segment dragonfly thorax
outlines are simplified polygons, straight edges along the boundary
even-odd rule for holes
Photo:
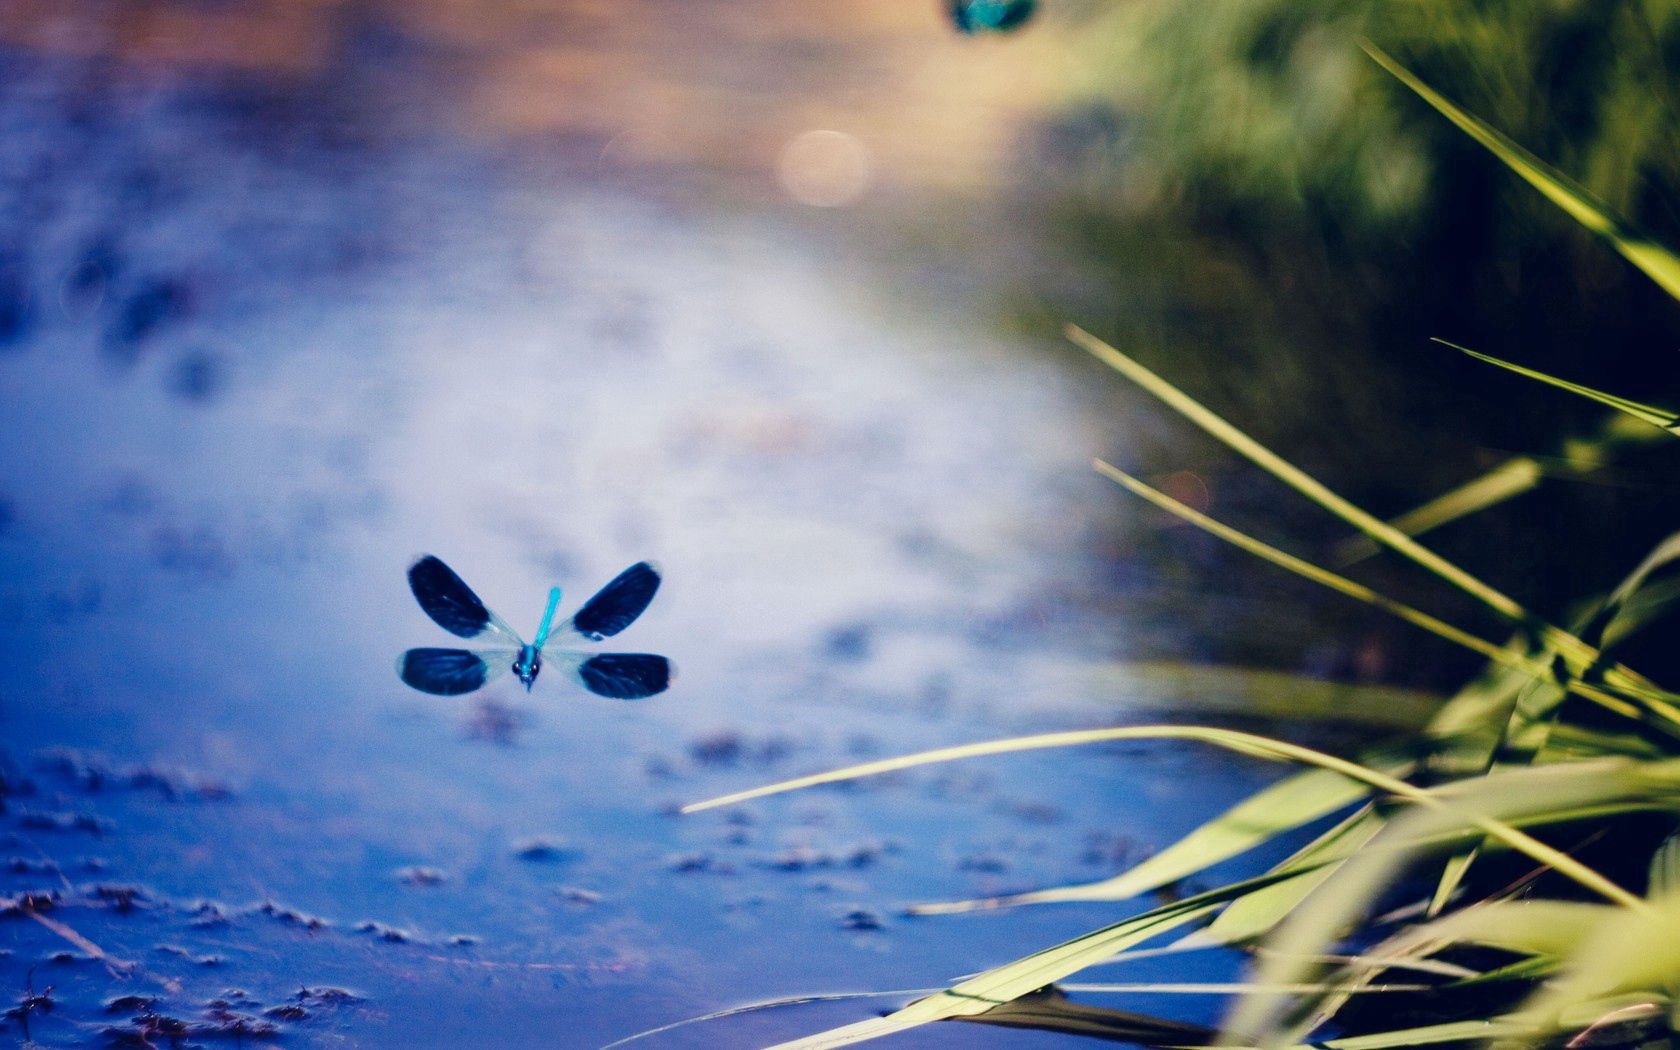
[[[532,687],[540,669],[542,662],[539,650],[533,645],[525,645],[518,653],[512,668],[515,674],[528,690]]]

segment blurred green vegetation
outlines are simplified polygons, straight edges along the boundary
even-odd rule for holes
[[[1052,226],[1099,278],[1033,290],[1026,321],[1048,329],[1070,318],[1184,382],[1186,388],[1364,505],[1394,517],[1522,453],[1559,468],[1532,493],[1429,535],[1427,540],[1553,616],[1617,579],[1670,528],[1680,508],[1680,454],[1668,442],[1602,445],[1606,414],[1588,401],[1548,395],[1428,341],[1437,336],[1581,383],[1665,404],[1680,403],[1680,309],[1652,282],[1371,61],[1358,45],[1368,38],[1461,106],[1505,133],[1662,241],[1680,244],[1680,6],[1669,0],[1090,0],[1072,11],[1076,45],[1087,52],[1040,166]],[[1167,427],[1155,442],[1121,457],[1142,470],[1193,470],[1208,483],[1219,511],[1249,525],[1276,520],[1277,495],[1215,451]],[[1315,633],[1311,622],[1257,654],[1245,638],[1244,609],[1222,609],[1209,656],[1288,661]],[[1269,580],[1249,593],[1217,553],[1192,575],[1220,574],[1257,617],[1274,606]],[[1311,518],[1288,526],[1323,555],[1345,535]],[[1390,669],[1410,662],[1411,644],[1374,625]],[[1379,563],[1359,571],[1404,595],[1408,585]],[[1169,546],[1182,536],[1146,538],[1138,528],[1119,542]]]

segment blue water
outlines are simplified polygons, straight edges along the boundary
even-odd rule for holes
[[[185,76],[124,76],[95,64],[0,51],[0,216],[0,771],[0,893],[56,897],[46,919],[0,918],[0,1000],[50,988],[52,1003],[0,1028],[51,1047],[166,1035],[171,1017],[197,1040],[297,1046],[598,1045],[660,1023],[775,996],[935,986],[1130,913],[1136,902],[912,921],[903,904],[1099,878],[1161,846],[1268,773],[1184,747],[1156,746],[981,761],[679,819],[675,804],[868,756],[1128,717],[1126,698],[1082,670],[1112,655],[1129,626],[1104,604],[1103,524],[1122,504],[1085,463],[1116,431],[1102,396],[986,324],[975,302],[824,240],[823,227],[777,209],[724,210],[594,166],[587,150],[544,165],[333,110],[323,100]],[[673,656],[682,675],[670,693],[641,704],[610,703],[545,678],[528,697],[510,677],[476,697],[445,701],[404,689],[391,665],[406,646],[449,643],[407,595],[402,569],[422,550],[442,555],[515,627],[529,632],[551,584],[576,601],[637,558],[660,559],[667,582],[650,611],[615,643]],[[648,1047],[759,1046],[893,1007],[891,999],[778,1009],[670,1033]],[[1048,1035],[953,1025],[899,1039],[906,1046],[1062,1046]],[[1175,980],[1230,974],[1228,960],[1175,961]],[[1135,1000],[1124,1005],[1206,1019],[1208,1004]]]

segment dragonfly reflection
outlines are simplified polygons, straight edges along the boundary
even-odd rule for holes
[[[650,603],[662,580],[656,564],[641,561],[620,573],[557,628],[553,623],[562,591],[553,587],[533,642],[527,643],[483,602],[454,571],[436,556],[424,555],[408,568],[408,582],[420,606],[437,624],[458,637],[482,643],[487,647],[474,649],[421,647],[407,650],[397,660],[400,679],[415,689],[438,695],[458,695],[473,692],[511,669],[529,691],[544,665],[559,667],[591,693],[617,699],[642,699],[666,690],[676,669],[665,656],[637,653],[593,653],[573,648],[578,642],[597,641],[616,635],[637,619]]]

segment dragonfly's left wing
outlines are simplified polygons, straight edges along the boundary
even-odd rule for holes
[[[519,650],[505,649],[473,650],[423,647],[406,650],[397,660],[397,670],[401,680],[415,689],[436,695],[451,696],[473,692],[512,668]]]
[[[524,645],[518,634],[496,615],[446,563],[432,555],[423,555],[410,566],[407,574],[411,589],[418,603],[434,622],[456,636],[517,649]]]

